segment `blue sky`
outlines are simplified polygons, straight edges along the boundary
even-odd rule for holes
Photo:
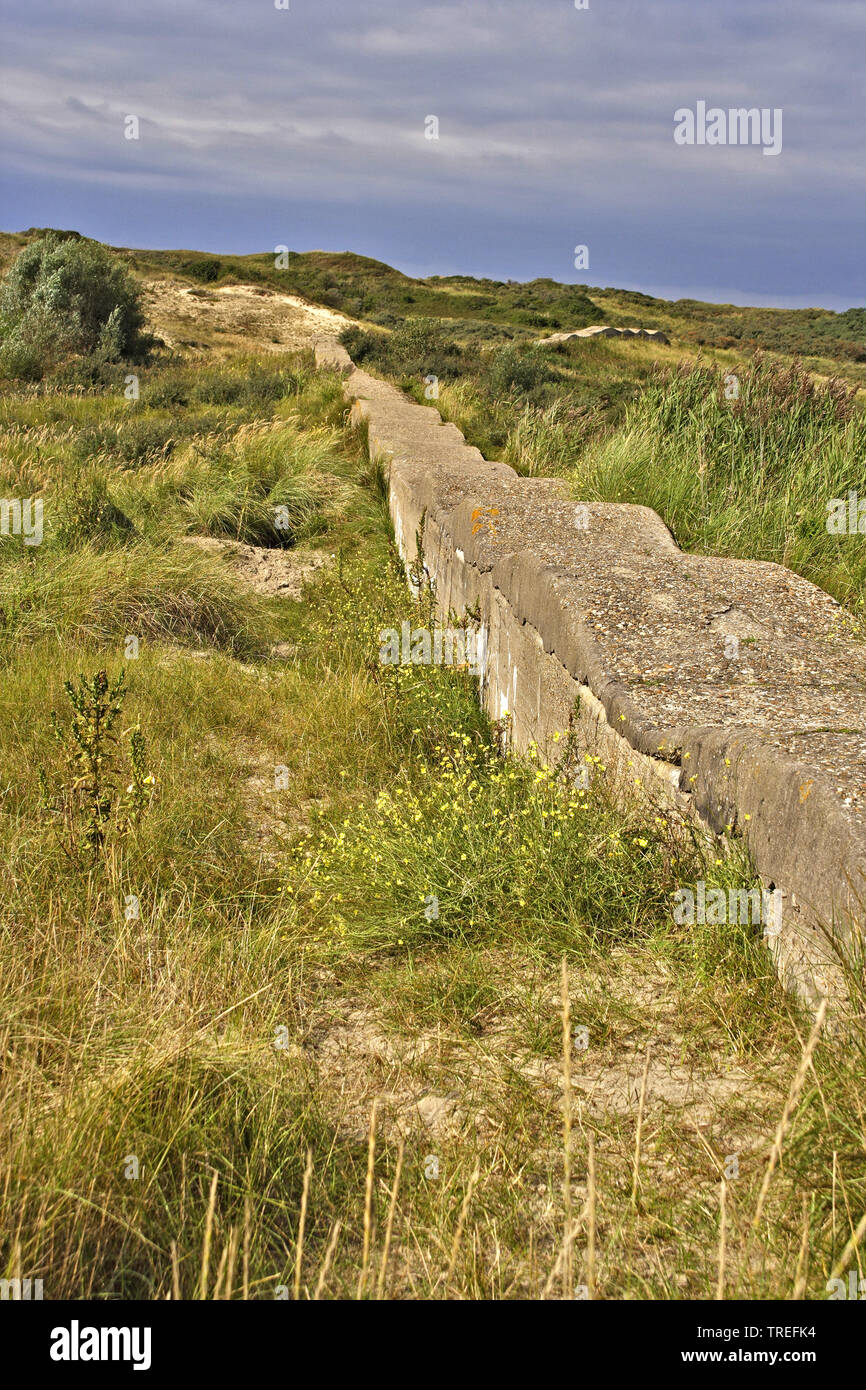
[[[462,273],[523,280],[540,276],[720,301],[839,308],[866,303],[866,107],[862,74],[866,42],[866,5],[854,0],[590,0],[586,11],[565,0],[290,0],[287,11],[267,0],[45,0],[33,7],[2,0],[2,85],[0,89],[0,227],[16,231],[35,224],[71,227],[114,244],[250,252],[285,244],[292,249],[355,250],[417,275]],[[717,107],[782,108],[784,148],[775,159],[755,147],[680,147],[673,141],[674,111],[702,100]],[[574,270],[575,245],[589,246],[589,269]],[[440,140],[425,140],[425,117],[438,116]],[[126,116],[138,116],[140,139],[124,139]]]

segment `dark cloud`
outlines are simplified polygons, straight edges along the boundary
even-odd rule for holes
[[[679,0],[590,0],[590,10],[577,11],[570,0],[443,0],[291,0],[287,12],[267,0],[81,0],[73,6],[54,2],[7,16],[1,125],[5,227],[55,223],[126,244],[191,245],[242,252],[281,244],[357,249],[416,271],[588,280],[686,295],[843,307],[866,299],[861,250],[865,162],[860,67],[866,33],[866,9],[846,2],[732,0],[718,7]],[[673,141],[673,112],[702,100],[711,105],[783,108],[783,153],[769,160],[757,148],[679,147]],[[590,271],[574,272],[573,246],[590,245]],[[424,140],[424,119],[439,117],[440,140]],[[125,117],[139,117],[140,140],[124,139]]]

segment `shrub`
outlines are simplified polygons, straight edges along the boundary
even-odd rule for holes
[[[157,418],[131,416],[117,431],[115,448],[120,459],[129,467],[136,467],[165,458],[172,452],[179,438],[184,436],[191,422],[185,420],[179,432],[174,421]]]
[[[43,354],[37,342],[25,342],[18,336],[11,336],[0,345],[0,373],[7,376],[31,381],[40,379],[43,374]]]
[[[460,374],[462,359],[461,351],[458,345],[447,337],[441,325],[437,320],[420,318],[405,321],[393,334],[389,343],[389,353],[397,371],[408,376],[422,376],[433,374],[444,379],[455,377]]]
[[[182,368],[164,368],[143,384],[141,404],[149,407],[174,409],[192,404],[211,405],[236,405],[248,408],[258,408],[274,404],[288,395],[295,395],[306,379],[303,369],[288,370],[252,360],[244,370],[225,365],[202,366],[193,371]]]
[[[128,364],[107,361],[97,353],[81,357],[73,357],[51,372],[51,386],[78,391],[89,392],[97,390],[109,390],[120,395],[125,388]]]
[[[489,389],[494,397],[505,395],[514,390],[526,395],[555,377],[539,351],[533,348],[521,353],[515,346],[507,345],[498,349],[493,356],[487,372]]]
[[[376,332],[369,332],[353,327],[343,333],[340,340],[357,365],[367,362],[385,372],[404,377],[422,377],[432,374],[444,380],[456,378],[466,369],[460,346],[447,336],[439,322],[432,319],[419,318],[404,320],[390,336]]]
[[[73,443],[74,456],[83,462],[88,462],[99,456],[107,457],[129,469],[160,462],[169,458],[180,444],[198,435],[222,435],[227,427],[225,413],[213,410],[197,412],[187,411],[171,415],[152,412],[139,413],[137,409],[130,408],[125,419],[111,420],[89,426],[79,432]]]
[[[144,356],[152,341],[143,332],[144,318],[140,305],[140,292],[124,266],[104,247],[93,241],[50,233],[27,246],[14,261],[0,293],[0,367],[8,374],[37,378],[71,356],[82,355],[103,363]]]
[[[384,369],[388,356],[388,341],[386,335],[376,332],[370,332],[353,325],[345,330],[340,336],[340,342],[346,349],[356,365],[361,365],[365,361]],[[392,323],[396,322],[392,316],[388,316]]]
[[[216,281],[220,276],[222,268],[220,260],[216,258],[204,258],[206,259],[193,260],[185,262],[180,267],[183,273],[201,282],[208,283]]]
[[[141,395],[141,403],[146,407],[161,409],[165,408],[188,407],[192,384],[185,374],[169,370],[160,375],[156,380],[146,383]]]
[[[166,458],[171,454],[178,440],[186,437],[190,429],[190,421],[184,418],[179,423],[171,419],[151,415],[139,416],[131,415],[121,422],[110,421],[90,426],[79,432],[73,446],[75,456],[85,462],[99,455],[112,457],[129,467],[135,467]]]

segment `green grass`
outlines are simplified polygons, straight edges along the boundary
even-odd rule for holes
[[[866,384],[866,310],[857,307],[840,314],[822,309],[787,310],[712,304],[689,300],[667,301],[637,292],[561,283],[545,277],[524,284],[453,276],[415,280],[380,262],[349,253],[291,252],[287,269],[276,269],[274,255],[236,256],[177,251],[122,251],[139,273],[170,273],[205,283],[256,283],[303,296],[354,317],[393,328],[405,320],[430,317],[446,321],[455,335],[471,341],[537,337],[559,330],[573,330],[596,323],[665,329],[688,349],[706,348],[729,349],[748,356],[757,349],[839,363],[862,384]]]
[[[210,644],[242,655],[258,651],[267,644],[270,626],[261,605],[242,591],[220,567],[195,554],[177,550],[162,552],[146,545],[97,550],[88,545],[71,552],[47,553],[36,561],[11,559],[0,566],[0,651],[4,660],[44,636],[93,648],[112,646],[120,653],[128,636],[136,636],[140,642],[167,641],[187,646]]]
[[[675,349],[650,344],[580,341],[543,348],[455,349],[442,328],[415,326],[414,335],[379,336],[354,330],[343,337],[365,365],[387,376],[418,401],[425,401],[425,365],[439,377],[437,405],[488,458],[504,460],[525,476],[561,476],[580,500],[636,503],[656,509],[686,552],[776,561],[805,576],[859,615],[866,596],[866,554],[857,536],[827,532],[828,504],[852,491],[866,497],[866,412],[855,385],[837,376],[817,377],[798,362],[757,354],[743,361],[724,351],[710,360],[684,361]]]
[[[586,1205],[592,1202],[598,1234],[595,1292],[604,1298],[713,1298],[719,1237],[719,1183],[727,1155],[739,1153],[741,1178],[728,1184],[727,1296],[818,1298],[865,1206],[862,1023],[821,1041],[795,1107],[755,1243],[748,1234],[776,1125],[800,1059],[806,1020],[781,990],[753,932],[675,927],[669,900],[678,883],[752,883],[745,858],[676,832],[659,813],[616,806],[598,764],[584,793],[535,759],[500,758],[468,672],[378,664],[381,629],[430,619],[429,595],[415,608],[389,538],[381,477],[346,424],[340,380],[293,357],[258,391],[249,359],[196,373],[184,363],[151,369],[132,414],[116,385],[14,391],[0,407],[6,490],[45,497],[46,542],[25,555],[10,536],[0,549],[0,831],[3,847],[0,1141],[3,1275],[43,1278],[46,1298],[273,1298],[282,1288],[303,1297],[506,1298],[562,1296],[563,1182],[560,968],[567,961],[571,1024],[587,1028],[588,1048],[574,1054],[573,1211],[584,1218],[575,1243],[574,1280],[587,1282]],[[152,800],[136,826],[112,809],[101,850],[76,850],[56,809],[78,805],[50,716],[69,722],[64,680],[125,668],[128,693],[102,772],[123,793],[130,733],[139,730]],[[193,529],[286,546],[260,524],[278,490],[295,488],[293,546],[302,556],[309,536],[331,557],[299,602],[259,597],[223,565],[184,542]],[[632,1201],[637,1117],[633,1093],[650,1042],[655,1057]],[[371,1109],[377,1098],[373,1181],[364,1211]],[[551,431],[571,431],[553,387]],[[154,448],[122,447],[129,421]],[[595,1141],[596,1184],[588,1187],[588,1139]],[[525,433],[524,467],[542,472]],[[812,420],[819,443],[836,424]]]
[[[801,368],[782,370],[758,360],[738,373],[739,397],[725,397],[725,374],[697,365],[659,378],[632,406],[621,430],[584,450],[569,474],[576,494],[585,499],[642,503],[658,510],[684,551],[777,561],[798,572],[859,613],[866,596],[866,558],[856,536],[828,534],[826,524],[830,499],[847,497],[849,489],[862,492],[866,483],[866,415],[842,384],[816,385]]]

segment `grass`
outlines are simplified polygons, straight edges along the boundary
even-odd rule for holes
[[[747,861],[675,830],[661,814],[613,804],[600,763],[582,792],[538,759],[501,758],[466,671],[379,665],[381,629],[430,620],[426,598],[415,609],[390,542],[380,477],[345,424],[340,380],[291,357],[279,366],[280,395],[248,395],[249,359],[212,369],[203,400],[186,365],[152,369],[133,416],[115,385],[13,392],[3,403],[5,486],[45,496],[46,542],[26,556],[8,539],[0,549],[0,830],[3,846],[0,1144],[3,1277],[43,1278],[46,1298],[536,1298],[569,1296],[579,1285],[598,1298],[714,1298],[823,1297],[834,1267],[860,1268],[854,1236],[866,1207],[863,1008],[846,1033],[809,1036],[810,1023],[780,990],[761,942],[746,928],[677,927],[669,903],[678,883],[751,884]],[[137,823],[109,814],[102,844],[76,849],[45,801],[75,809],[67,759],[52,732],[52,711],[68,725],[67,679],[127,670],[118,744],[103,743],[105,777],[122,792],[133,730],[152,797]],[[309,536],[331,557],[299,602],[263,597],[185,539],[195,527],[304,555]],[[254,529],[263,506],[299,479],[307,489],[290,539]],[[134,460],[114,445],[129,422],[161,444]],[[105,431],[95,452],[79,442],[86,430]],[[726,1175],[724,1259],[720,1255],[722,1177]],[[571,428],[560,407],[549,428]]]
[[[866,444],[866,415],[854,399],[854,392],[835,380],[819,385],[797,364],[784,369],[757,358],[736,376],[737,398],[725,396],[729,375],[695,363],[659,377],[630,409],[621,430],[584,451],[570,472],[576,494],[588,500],[639,502],[660,512],[684,551],[778,561],[805,576],[859,613],[866,596],[866,565],[857,536],[828,534],[828,503],[864,486],[863,461]]]
[[[711,304],[689,300],[672,302],[639,293],[581,284],[565,284],[546,277],[525,283],[453,276],[414,279],[381,262],[346,252],[290,252],[286,268],[277,268],[274,255],[230,256],[184,251],[123,250],[118,253],[141,275],[172,275],[203,284],[251,283],[302,296],[360,320],[392,328],[421,317],[443,320],[453,335],[470,343],[525,341],[560,330],[573,330],[596,323],[664,329],[684,350],[730,350],[749,357],[756,349],[809,359],[818,372],[835,363],[861,385],[866,384],[866,310],[856,307],[839,314],[823,309],[786,310]]]
[[[112,645],[119,654],[131,635],[141,642],[168,641],[195,647],[206,643],[242,654],[260,651],[268,641],[269,623],[261,608],[219,568],[194,553],[175,552],[161,553],[144,544],[123,549],[82,547],[71,553],[47,554],[38,561],[11,560],[0,567],[0,603],[3,617],[0,633],[0,659],[14,660],[13,653],[44,636],[79,645],[84,649]]]
[[[563,477],[578,499],[649,505],[663,517],[683,551],[776,561],[804,576],[860,615],[866,595],[866,560],[857,536],[827,531],[831,500],[865,495],[866,414],[856,385],[835,375],[818,377],[801,363],[757,353],[746,360],[724,351],[708,359],[685,360],[677,350],[650,344],[580,341],[543,348],[507,348],[454,354],[441,328],[423,335],[416,327],[415,340],[351,332],[343,336],[351,347],[359,345],[362,364],[383,372],[416,399],[424,402],[427,368],[439,377],[436,404],[488,458],[502,459],[523,475]],[[411,344],[402,361],[396,350],[404,340]]]

